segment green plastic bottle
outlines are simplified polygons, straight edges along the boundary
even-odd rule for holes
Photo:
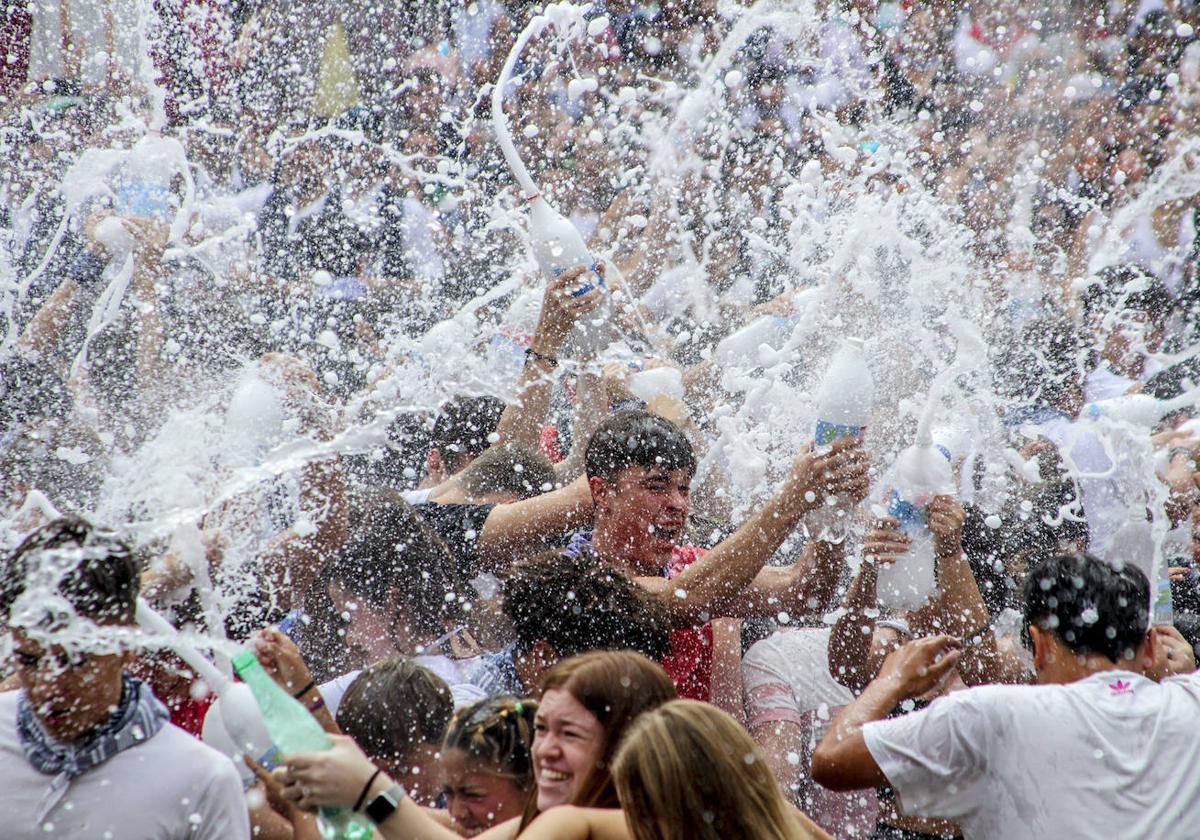
[[[330,748],[331,744],[328,735],[305,706],[280,687],[265,671],[253,653],[243,652],[234,657],[232,664],[236,673],[251,690],[260,709],[268,734],[283,755],[322,751]],[[319,809],[318,822],[323,837],[329,840],[365,840],[373,835],[373,829],[368,820],[347,808],[324,808]]]

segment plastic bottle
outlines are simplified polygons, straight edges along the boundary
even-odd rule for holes
[[[330,741],[327,733],[303,705],[280,687],[265,671],[252,652],[244,652],[233,658],[233,668],[252,693],[260,711],[268,733],[283,755],[297,753],[322,751],[330,748]],[[373,830],[365,818],[346,808],[320,808],[318,823],[323,836],[332,840],[354,840],[371,837]]]
[[[572,266],[582,264],[592,269],[580,277],[580,287],[572,292],[572,296],[580,296],[597,287],[604,289],[604,298],[598,307],[576,323],[568,342],[574,351],[593,352],[609,344],[613,338],[609,325],[611,317],[611,302],[604,279],[596,270],[597,265],[579,232],[572,222],[557,211],[539,194],[530,199],[530,227],[531,245],[540,269],[548,279],[555,277]]]
[[[247,754],[269,771],[281,763],[282,755],[269,735],[253,693],[245,684],[229,681],[217,692],[217,699],[208,709],[203,723],[201,737],[204,742],[230,756],[247,784],[252,784],[256,777],[240,758]]]
[[[815,446],[818,453],[828,452],[836,440],[843,438],[861,438],[865,432],[872,408],[874,396],[874,383],[863,352],[864,343],[861,339],[847,337],[835,353],[817,394],[817,418],[814,431]],[[816,538],[828,542],[839,543],[845,539],[848,522],[848,503],[839,497],[827,497],[825,505],[814,510],[807,518],[808,531]]]
[[[766,345],[773,350],[787,338],[798,319],[774,315],[763,315],[721,340],[716,346],[714,355],[718,363],[724,367],[729,367],[749,359],[752,364],[759,365],[760,355],[759,348]]]
[[[865,358],[863,340],[848,336],[832,358],[817,394],[817,418],[814,436],[818,452],[827,452],[836,440],[844,438],[862,438],[872,411],[874,396],[874,382]]]
[[[935,554],[932,534],[928,526],[927,506],[934,496],[954,493],[954,476],[948,458],[934,445],[930,436],[919,431],[917,442],[901,453],[894,467],[895,482],[887,506],[888,515],[899,519],[901,530],[911,538],[908,551],[892,564],[878,569],[877,594],[879,605],[891,609],[918,609],[935,589]]]
[[[176,628],[139,597],[136,614],[137,623],[148,631],[166,636],[171,649],[190,666],[218,697],[208,710],[202,726],[202,740],[231,758],[245,783],[252,783],[256,777],[240,758],[245,753],[270,770],[279,764],[279,752],[267,731],[254,696],[247,686],[235,682],[194,649],[180,640]]]
[[[1120,396],[1087,404],[1081,414],[1092,419],[1103,417],[1141,427],[1149,428],[1155,425],[1165,416],[1173,412],[1197,404],[1197,395],[1193,393],[1186,393],[1169,400],[1159,400],[1147,394],[1137,393]]]

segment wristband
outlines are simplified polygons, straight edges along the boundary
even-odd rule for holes
[[[298,700],[302,698],[303,696],[316,687],[315,680],[308,682],[308,684],[297,692],[293,694],[293,697]]]
[[[323,697],[318,693],[317,698],[311,703],[307,705],[307,708],[310,713],[314,713],[324,707],[326,704]]]
[[[527,364],[531,361],[539,361],[547,363],[552,368],[558,367],[558,358],[539,353],[534,348],[530,347],[525,350],[525,363]]]
[[[352,810],[359,811],[363,804],[372,785],[378,776],[383,772],[381,768],[376,768],[362,789],[360,794],[355,803]]]

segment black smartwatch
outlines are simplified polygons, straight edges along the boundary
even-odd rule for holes
[[[407,793],[403,786],[397,783],[378,794],[368,803],[364,810],[365,814],[375,825],[379,825],[386,821],[395,811],[399,806],[400,802],[406,797]]]

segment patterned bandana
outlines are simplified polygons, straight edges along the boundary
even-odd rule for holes
[[[122,700],[116,712],[99,729],[72,743],[61,743],[48,734],[36,717],[26,695],[22,691],[18,704],[17,730],[25,756],[32,766],[43,774],[55,777],[39,809],[39,823],[57,803],[72,779],[103,763],[120,752],[147,740],[157,734],[169,720],[169,711],[141,681],[123,674]]]

